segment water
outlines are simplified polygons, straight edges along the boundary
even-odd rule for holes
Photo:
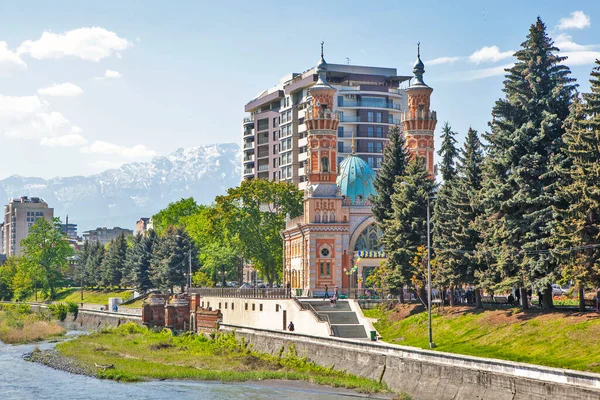
[[[37,363],[27,362],[21,358],[24,354],[32,351],[36,345],[9,345],[0,342],[0,400],[25,399],[58,399],[62,400],[73,399],[113,399],[172,399],[176,400],[193,399],[221,400],[226,399],[249,399],[253,400],[272,399],[348,399],[353,397],[353,392],[314,386],[299,382],[256,383],[229,384],[179,381],[158,381],[135,383],[122,383],[76,375],[52,369]],[[42,349],[52,348],[55,344],[41,343],[36,346]]]

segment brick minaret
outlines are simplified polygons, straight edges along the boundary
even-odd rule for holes
[[[307,144],[308,148],[308,157],[306,166],[307,172],[308,184],[336,184],[337,170],[337,131],[339,123],[339,119],[333,109],[333,100],[337,89],[328,84],[326,77],[328,67],[323,57],[323,42],[321,48],[321,58],[317,66],[318,81],[309,90],[312,100],[307,111],[305,121],[308,132]]]
[[[430,110],[430,97],[433,89],[425,84],[423,80],[423,75],[425,71],[423,63],[420,58],[420,44],[418,47],[418,56],[413,71],[415,76],[413,82],[410,87],[406,89],[408,97],[408,111],[402,112],[402,124],[408,149],[412,155],[417,155],[425,159],[427,169],[431,177],[434,178],[434,131],[436,126],[437,120],[435,111]]]

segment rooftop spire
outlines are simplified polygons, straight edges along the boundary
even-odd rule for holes
[[[424,71],[425,73],[424,64],[420,57],[420,42],[417,42],[418,50],[417,59],[415,63],[413,68],[413,72],[415,76],[415,85],[426,85],[424,82],[423,77]]]
[[[323,52],[324,41],[321,41],[321,58],[322,58],[324,57]]]

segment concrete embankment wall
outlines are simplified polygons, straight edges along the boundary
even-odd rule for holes
[[[65,322],[70,325],[73,325],[80,329],[90,330],[94,330],[102,328],[106,326],[111,326],[115,327],[128,322],[132,322],[142,326],[142,320],[141,315],[121,313],[83,309],[80,308],[76,316],[69,315]],[[31,305],[32,310],[37,312],[41,308],[47,308],[47,305],[35,304]]]
[[[356,375],[383,381],[394,390],[407,393],[415,399],[492,400],[541,400],[545,399],[590,400],[600,399],[600,375],[498,360],[464,356],[382,343],[329,338],[259,329],[223,324],[221,330],[235,330],[237,336],[243,336],[257,350],[277,355],[282,346],[294,344],[299,355],[306,356],[319,365],[345,370]]]

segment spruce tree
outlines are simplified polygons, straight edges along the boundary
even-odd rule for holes
[[[556,207],[556,215],[554,235],[556,248],[561,249],[575,248],[576,250],[560,250],[554,253],[562,264],[562,280],[574,280],[579,291],[580,311],[585,310],[584,293],[585,285],[593,282],[597,286],[600,270],[600,248],[596,247],[600,238],[600,60],[591,74],[591,92],[583,94],[583,103],[577,96],[571,106],[570,115],[565,123],[566,129],[564,154],[568,162],[559,168],[559,198],[565,202]]]
[[[449,181],[455,176],[456,172],[455,162],[458,155],[458,150],[456,146],[457,142],[455,138],[456,132],[452,131],[451,126],[446,121],[442,129],[442,143],[438,154],[441,158],[440,164],[440,171],[443,181]]]
[[[392,211],[392,203],[391,198],[394,193],[394,187],[397,177],[404,175],[409,158],[408,152],[406,148],[404,134],[400,131],[400,127],[397,125],[390,129],[388,136],[389,140],[383,151],[383,162],[374,182],[374,186],[377,193],[372,200],[372,209],[375,219],[383,226],[385,221],[391,217]]]
[[[145,235],[139,234],[134,238],[133,246],[129,247],[127,253],[127,267],[128,269],[127,276],[129,284],[139,292],[143,293],[152,287],[152,283],[150,279],[150,267],[154,245],[157,241],[157,236],[154,230],[149,230]]]
[[[110,243],[102,264],[102,270],[101,279],[103,286],[122,286],[122,280],[127,251],[127,242],[123,233],[114,238]]]
[[[184,287],[189,268],[189,254],[191,250],[192,268],[192,274],[197,268],[197,251],[190,237],[182,228],[170,226],[167,230],[165,234],[153,248],[153,253],[150,268],[150,277],[153,286],[163,290],[169,290],[172,294],[174,286],[179,286]]]
[[[551,307],[551,294],[550,285],[557,277],[557,264],[547,251],[550,245],[553,203],[555,199],[551,162],[554,155],[559,153],[562,146],[563,122],[568,115],[570,102],[575,87],[568,68],[561,63],[566,58],[555,55],[559,50],[547,34],[545,25],[538,16],[536,23],[531,26],[526,40],[515,54],[517,61],[507,72],[503,90],[506,97],[497,101],[492,111],[491,133],[485,137],[489,143],[489,155],[486,162],[484,187],[482,193],[486,215],[480,218],[483,240],[481,255],[494,266],[487,275],[487,279],[496,283],[495,287],[505,289],[515,284],[523,285],[533,284],[536,289],[544,291],[544,307]]]
[[[449,203],[456,174],[456,169],[455,165],[458,152],[455,137],[456,133],[452,131],[448,121],[443,126],[442,141],[442,145],[438,153],[441,158],[440,171],[443,178],[443,182],[437,194],[437,199],[434,204],[434,211],[432,239],[434,249],[441,248],[450,248],[448,241],[455,227],[455,223],[456,215],[451,203]],[[457,283],[453,276],[451,264],[447,262],[444,257],[436,257],[437,267],[436,281],[443,288],[453,285]],[[455,303],[451,294],[450,300],[451,306]]]
[[[420,157],[414,157],[407,166],[405,174],[397,179],[394,185],[394,192],[391,197],[393,214],[391,218],[385,222],[383,240],[387,256],[386,262],[391,275],[387,281],[389,288],[397,292],[402,290],[402,286],[409,283],[416,272],[411,262],[415,257],[418,246],[426,244],[427,222],[427,205],[435,190],[435,184],[426,169],[424,160]]]

